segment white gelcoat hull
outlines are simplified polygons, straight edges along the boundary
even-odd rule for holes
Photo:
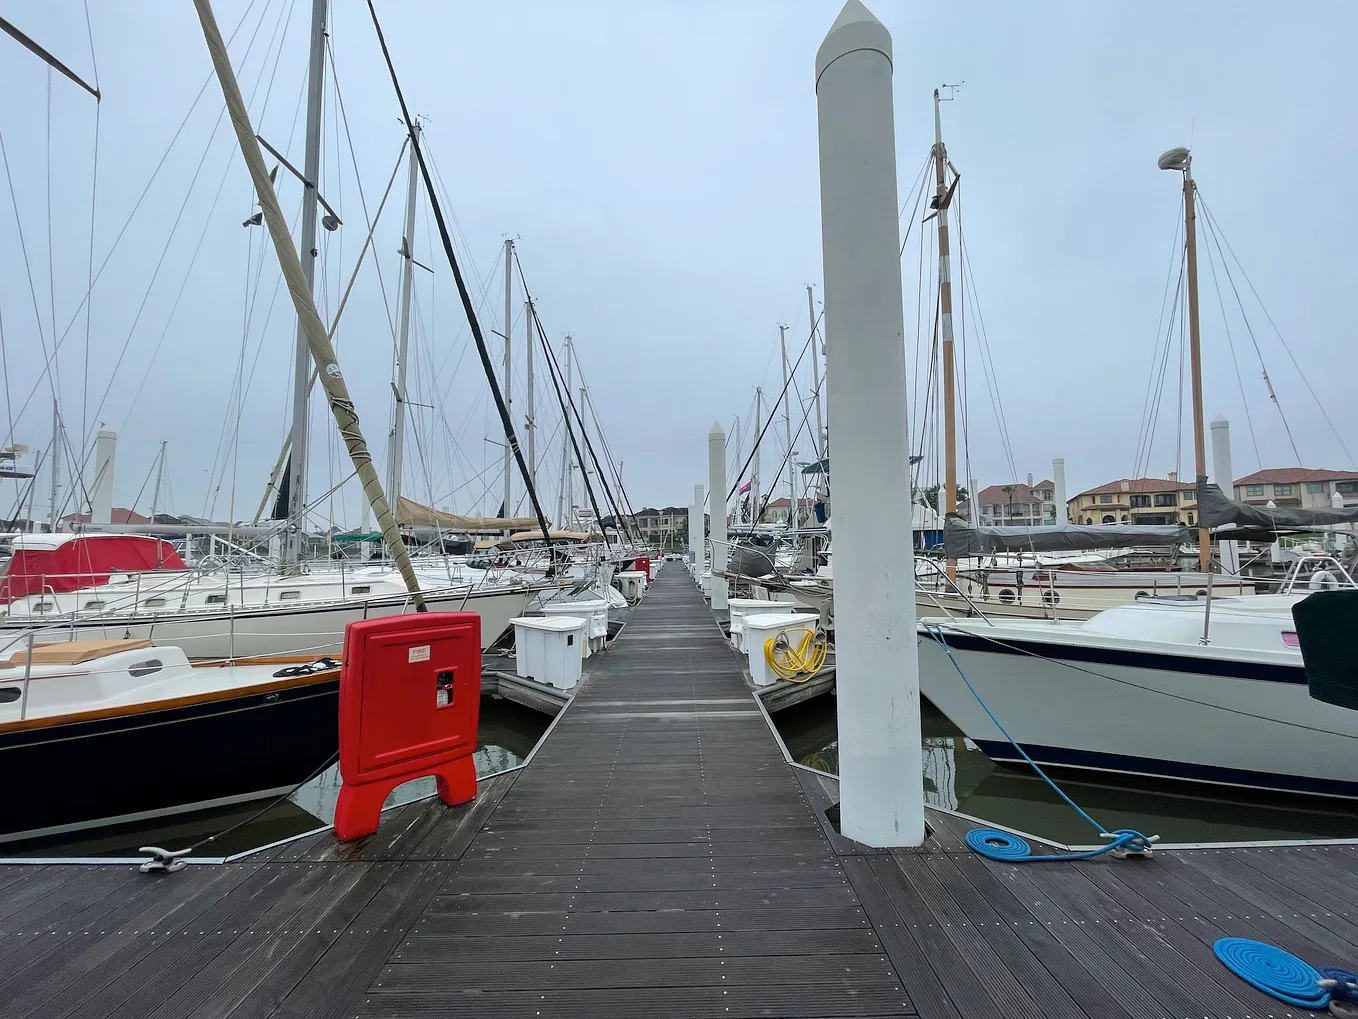
[[[1244,785],[1358,796],[1358,712],[1344,712],[1311,699],[1305,683],[1177,671],[1170,656],[1143,655],[1150,664],[1157,658],[1167,669],[1075,661],[1072,667],[1030,655],[958,648],[949,634],[956,662],[1012,737],[1041,762]],[[994,756],[1016,759],[1003,734],[987,715],[934,639],[920,638],[920,690],[968,736]]]
[[[69,622],[40,631],[37,637],[39,643],[96,639],[147,638],[160,645],[176,645],[192,659],[219,659],[292,654],[336,655],[342,650],[345,626],[356,621],[404,614],[415,610],[408,599],[374,599],[364,602],[303,603],[295,607],[240,608],[234,612],[206,612],[113,619],[77,620],[73,627]],[[483,651],[509,628],[509,621],[523,613],[536,588],[467,594],[465,590],[425,596],[428,611],[472,611],[480,615]],[[8,644],[32,625],[8,624],[0,628],[0,643]]]

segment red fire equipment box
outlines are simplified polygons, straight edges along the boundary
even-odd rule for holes
[[[446,805],[456,805],[475,798],[476,776],[472,753],[476,750],[481,668],[480,616],[470,612],[411,614],[353,622],[346,627],[339,704],[339,766],[343,782],[336,808],[335,829],[340,841],[351,841],[377,831],[383,800],[398,785],[430,774],[437,778],[438,795]]]

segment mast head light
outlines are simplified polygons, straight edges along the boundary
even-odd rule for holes
[[[1164,170],[1185,171],[1190,163],[1190,153],[1187,147],[1175,147],[1163,153],[1158,159],[1157,164],[1160,169]]]

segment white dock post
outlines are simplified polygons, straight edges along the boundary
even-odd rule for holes
[[[1213,479],[1228,499],[1235,499],[1231,457],[1229,422],[1224,416],[1218,415],[1210,423],[1212,455]],[[1239,551],[1236,541],[1222,541],[1218,543],[1223,572],[1234,575],[1239,571]],[[1200,523],[1201,506],[1197,504],[1198,518]]]
[[[704,556],[704,542],[705,530],[703,522],[703,497],[704,489],[702,484],[695,484],[693,490],[693,500],[689,513],[689,558],[692,564],[695,581],[700,581]]]
[[[920,845],[924,838],[923,784],[912,535],[908,529],[880,527],[881,508],[911,505],[908,436],[890,34],[858,0],[848,0],[816,55],[828,394],[830,407],[834,540],[837,695],[842,833],[873,847]]]
[[[1060,525],[1068,522],[1066,487],[1065,462],[1063,457],[1053,458],[1053,471],[1055,514],[1055,523]]]
[[[709,433],[709,494],[710,536],[712,544],[711,569],[711,609],[716,610],[727,610],[727,582],[724,576],[718,577],[718,572],[724,573],[727,563],[726,492],[726,475],[725,434],[719,423],[715,421]]]

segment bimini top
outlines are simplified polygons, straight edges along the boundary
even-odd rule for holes
[[[73,534],[45,533],[20,535],[13,540],[13,555],[0,581],[0,605],[25,596],[44,592],[63,593],[106,584],[113,573],[187,569],[171,542],[153,536],[118,534]]]

